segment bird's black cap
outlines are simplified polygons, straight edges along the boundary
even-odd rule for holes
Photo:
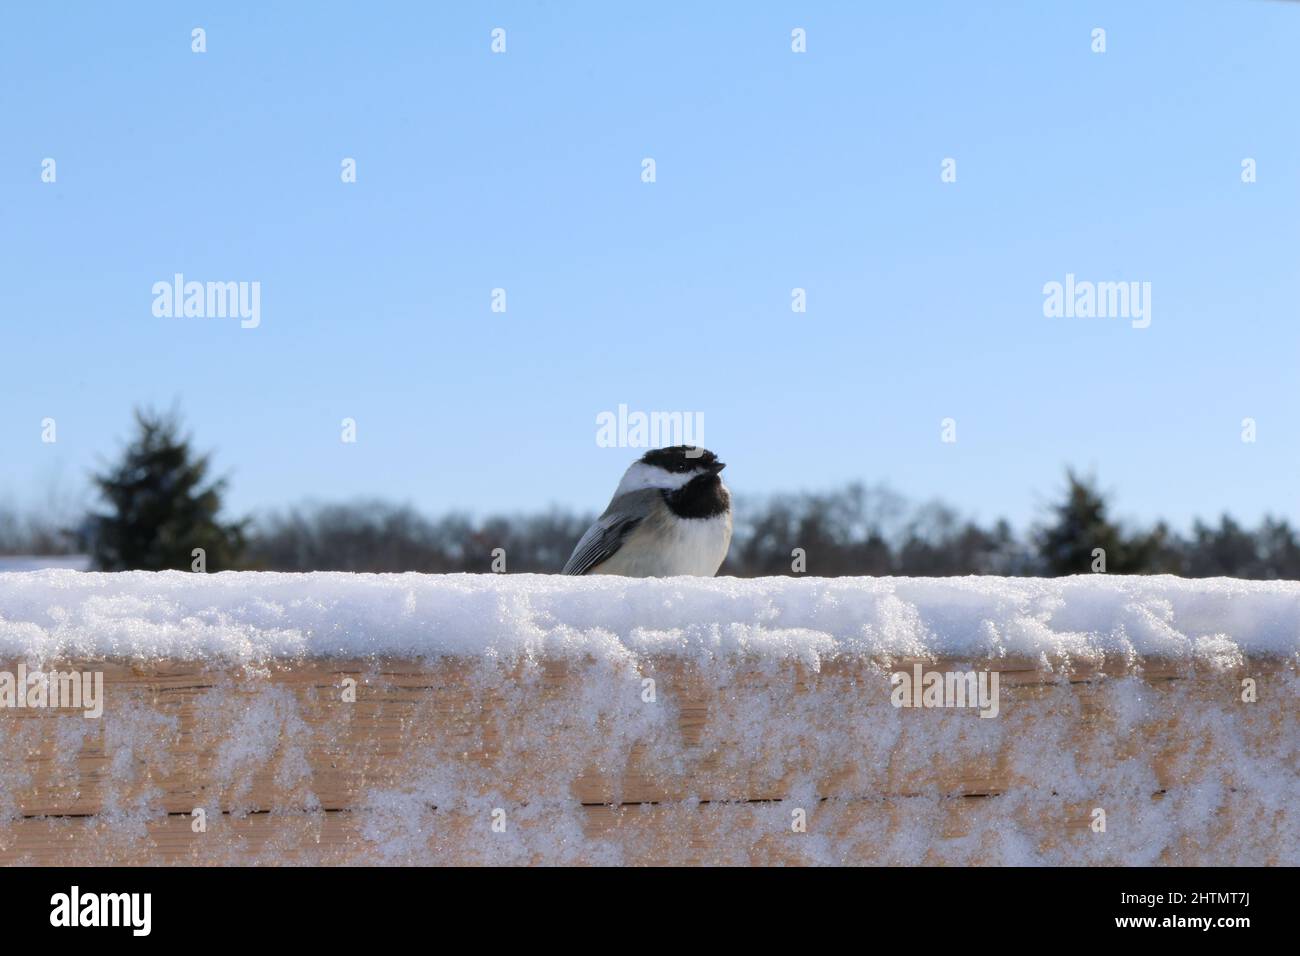
[[[716,474],[725,467],[725,463],[718,460],[716,455],[710,451],[695,446],[680,445],[650,450],[642,456],[641,461],[646,464],[659,467],[667,471],[681,473],[697,470],[703,470]]]

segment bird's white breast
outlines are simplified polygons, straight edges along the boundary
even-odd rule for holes
[[[691,519],[678,518],[665,507],[640,525],[627,539],[615,554],[592,570],[591,574],[615,574],[631,576],[712,576],[716,574],[726,556],[732,533],[732,516],[729,512],[709,518]]]

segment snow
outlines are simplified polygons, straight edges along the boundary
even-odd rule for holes
[[[692,578],[640,579],[535,575],[423,575],[137,572],[114,574],[49,571],[0,574],[0,655],[38,660],[62,656],[225,660],[239,662],[330,656],[557,656],[669,654],[711,658],[743,653],[816,664],[838,654],[890,656],[961,655],[991,659],[1021,656],[1095,660],[1106,654],[1196,660],[1230,666],[1245,654],[1288,656],[1300,653],[1300,583],[1092,575],[1055,579],[997,578]]]
[[[175,696],[109,696],[103,719],[58,718],[52,768],[30,760],[49,721],[27,720],[0,745],[0,857],[6,852],[5,826],[45,772],[73,794],[93,784],[101,802],[82,826],[93,852],[130,858],[189,805],[167,803],[178,768],[204,754],[204,797],[215,823],[195,862],[710,862],[1038,864],[1300,863],[1296,663],[1300,660],[1300,583],[1092,575],[1064,579],[722,578],[631,579],[525,575],[88,573],[49,570],[0,574],[0,663],[109,659],[244,665],[191,687],[194,717],[178,720]],[[902,658],[984,663],[1031,661],[1055,682],[1018,685],[1008,669],[996,719],[954,709],[904,710],[890,705],[889,670]],[[277,681],[269,664],[361,659],[358,679],[374,710],[351,712],[327,679],[306,692]],[[255,810],[305,832],[346,834],[306,847],[283,834],[265,848],[226,835]],[[355,771],[361,781],[355,813],[325,813],[323,779]],[[453,662],[456,677],[399,687],[389,661]],[[404,728],[385,752],[358,752],[349,735],[364,717]],[[574,782],[594,772],[606,780],[596,808],[582,806]],[[103,751],[109,762],[94,781],[78,776],[75,754]],[[963,800],[951,781],[999,780],[990,796]],[[1241,668],[1261,679],[1258,704],[1238,701]],[[1073,667],[1104,662],[1107,674],[1071,684]],[[685,731],[685,707],[701,698],[709,707]],[[1094,806],[1109,815],[1104,835],[1086,826]],[[807,811],[807,833],[791,835],[791,811]],[[510,821],[504,834],[489,827],[498,807]],[[654,704],[642,697],[647,674],[658,683]],[[1155,661],[1178,680],[1147,678]]]
[[[92,562],[91,556],[87,555],[0,555],[0,573],[9,572],[32,571],[50,569],[67,569],[79,571],[89,570]]]

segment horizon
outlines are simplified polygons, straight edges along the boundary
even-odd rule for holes
[[[901,509],[896,516],[882,522],[900,534],[906,521],[933,507],[948,508],[959,522],[990,530],[1005,521],[1016,538],[1030,544],[1034,533],[1057,520],[1053,510],[1063,503],[1072,475],[1102,497],[1110,522],[1131,533],[1151,530],[1160,524],[1181,537],[1193,534],[1198,525],[1214,529],[1228,519],[1247,529],[1256,529],[1268,520],[1292,524],[1290,517],[1280,512],[1265,512],[1254,522],[1226,511],[1194,515],[1184,526],[1175,524],[1160,516],[1146,522],[1126,514],[1118,503],[1117,491],[1095,474],[1069,465],[1065,466],[1051,495],[1043,497],[1031,519],[1020,525],[1004,515],[976,516],[941,498],[916,498],[886,482],[852,478],[834,486],[775,490],[759,493],[733,492],[738,523],[746,521],[746,504],[758,511],[781,499],[793,500],[841,494],[859,486],[866,495],[883,501],[892,499]],[[176,407],[162,413],[157,409],[141,410],[162,415],[177,424],[177,434],[188,443],[194,454],[209,458],[209,469],[203,486],[223,485],[221,516],[226,521],[244,521],[265,528],[276,519],[298,512],[309,513],[332,507],[353,509],[372,504],[390,509],[409,509],[421,517],[431,519],[462,517],[478,523],[498,518],[529,518],[552,514],[593,519],[605,505],[583,509],[552,502],[538,507],[496,512],[451,508],[438,511],[425,508],[415,501],[364,492],[348,497],[331,498],[311,495],[283,504],[237,512],[227,504],[233,483],[231,474],[222,471],[210,449],[204,449]],[[92,515],[111,510],[101,498],[79,505],[64,497],[62,514],[17,506],[13,501],[0,498],[0,513],[20,520],[42,516],[69,530],[79,527]],[[119,459],[104,459],[103,466],[117,467]]]

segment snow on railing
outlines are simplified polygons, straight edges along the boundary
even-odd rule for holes
[[[1300,863],[1299,584],[1098,575],[1063,579],[623,579],[520,575],[108,574],[46,571],[0,575],[0,862],[805,863]]]

